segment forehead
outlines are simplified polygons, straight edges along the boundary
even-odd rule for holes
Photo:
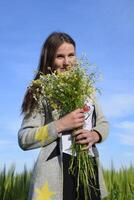
[[[69,43],[65,43],[67,42],[64,43],[58,47],[57,51],[55,52],[58,53],[66,53],[75,52],[75,49],[73,45]]]

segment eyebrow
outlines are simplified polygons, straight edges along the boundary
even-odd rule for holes
[[[62,53],[56,53],[56,55],[65,55]],[[70,52],[69,55],[72,54],[76,55],[75,54],[75,52]]]

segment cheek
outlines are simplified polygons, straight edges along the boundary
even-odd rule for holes
[[[76,62],[76,57],[74,57],[70,59],[70,62],[71,64],[75,64]]]
[[[62,60],[56,59],[55,58],[54,64],[55,68],[57,68],[61,66],[62,66],[63,62]]]

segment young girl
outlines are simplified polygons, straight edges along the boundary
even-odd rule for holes
[[[28,199],[31,200],[75,200],[77,195],[76,192],[76,176],[72,176],[68,171],[71,156],[71,152],[69,149],[70,145],[70,141],[69,139],[73,129],[78,128],[74,136],[77,143],[86,145],[85,150],[92,148],[96,181],[95,187],[97,187],[97,193],[91,186],[91,199],[95,200],[99,200],[106,195],[106,191],[101,169],[98,160],[98,152],[95,144],[103,141],[107,137],[108,131],[108,123],[95,99],[94,104],[89,103],[87,104],[90,108],[90,118],[86,119],[86,123],[89,128],[85,128],[85,119],[84,110],[81,108],[75,110],[62,117],[57,120],[53,119],[51,107],[45,99],[42,103],[42,108],[40,112],[38,111],[36,103],[30,90],[28,89],[25,95],[22,107],[22,113],[24,114],[24,118],[18,134],[19,145],[24,150],[29,150],[41,147],[39,155],[33,170]],[[35,79],[38,79],[40,73],[47,74],[56,70],[59,72],[64,72],[68,66],[73,66],[76,59],[76,46],[74,41],[68,34],[60,32],[53,32],[46,40],[43,46],[41,53],[38,70]],[[81,184],[79,191],[79,200],[84,200],[83,186]]]

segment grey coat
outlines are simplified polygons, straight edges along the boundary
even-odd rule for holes
[[[28,150],[37,148],[41,148],[38,158],[36,162],[33,170],[28,199],[31,200],[44,200],[42,199],[51,200],[63,200],[63,176],[62,153],[62,137],[56,132],[55,123],[52,116],[52,112],[45,100],[43,106],[39,113],[36,109],[30,114],[25,114],[21,127],[18,133],[18,139],[20,147],[24,150]],[[103,114],[100,107],[95,100],[96,123],[93,129],[97,131],[102,136],[101,142],[104,141],[108,134],[108,123]],[[99,162],[98,152],[95,146],[93,149],[96,159],[98,163],[99,177],[99,181],[101,192],[102,198],[106,196],[107,194],[102,172]],[[60,153],[59,155],[52,158],[53,159],[48,159],[50,155],[53,151],[57,145],[59,145]],[[45,197],[46,194],[46,199]]]

